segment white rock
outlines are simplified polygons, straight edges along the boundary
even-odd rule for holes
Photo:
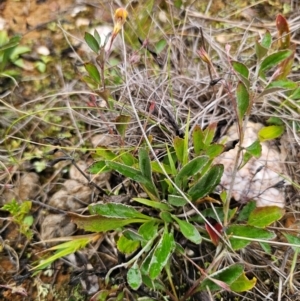
[[[37,53],[41,55],[47,56],[50,55],[50,50],[45,46],[39,46],[37,49]]]
[[[75,180],[81,182],[85,184],[89,182],[88,181],[82,173],[73,165],[71,165],[69,172],[70,179]],[[81,160],[81,161],[76,162],[77,167],[85,174],[88,166],[87,166],[86,162]]]
[[[71,235],[75,230],[76,227],[75,224],[70,222],[69,219],[64,216],[60,214],[48,214],[43,220],[41,226],[41,237],[42,241],[47,240],[58,237],[62,237]]]
[[[80,27],[83,26],[88,27],[90,24],[90,20],[86,18],[77,18],[75,23],[76,27]]]
[[[232,193],[232,197],[236,200],[244,203],[251,200],[256,200],[258,207],[267,206],[277,206],[283,208],[285,204],[285,196],[283,190],[273,187],[284,179],[279,175],[287,173],[284,166],[285,155],[279,152],[271,143],[266,141],[261,143],[262,147],[262,154],[260,158],[251,158],[247,164],[242,169],[237,172],[235,181]],[[221,180],[222,187],[228,191],[231,183],[233,168],[237,156],[238,146],[235,147],[235,148],[221,155],[215,159],[214,164],[224,164],[224,173]],[[247,147],[255,141],[258,137],[258,131],[264,126],[259,123],[248,122],[244,135],[244,141],[243,146]],[[222,137],[221,141],[229,141],[237,139],[238,137],[236,125],[232,125],[228,130],[225,137]]]
[[[0,18],[0,29],[1,31],[5,29],[6,24],[6,20],[1,17]]]

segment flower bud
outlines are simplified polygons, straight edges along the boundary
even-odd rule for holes
[[[200,51],[199,49],[198,54],[201,60],[207,64],[211,65],[211,61],[209,57],[209,56],[203,47],[200,47]]]
[[[114,39],[117,34],[118,34],[125,22],[128,15],[128,12],[123,8],[119,8],[115,11],[114,18],[114,25],[113,33],[112,35]]]

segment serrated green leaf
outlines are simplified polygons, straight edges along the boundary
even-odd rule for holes
[[[243,292],[251,290],[255,285],[257,281],[257,280],[254,276],[250,281],[247,277],[245,273],[243,273],[230,285],[230,289],[235,292]]]
[[[94,31],[94,37],[96,40],[99,46],[101,45],[101,38],[96,28]]]
[[[255,44],[255,49],[257,57],[259,61],[264,57],[266,56],[271,45],[272,41],[272,37],[269,31],[267,31],[263,37],[261,41],[261,42],[256,41]]]
[[[244,221],[248,220],[250,214],[256,207],[256,201],[249,201],[242,209],[238,216],[237,221]]]
[[[268,52],[268,48],[267,48],[263,46],[257,41],[255,43],[255,52],[257,57],[259,61],[264,57],[266,56]]]
[[[173,233],[169,233],[168,230],[167,226],[165,226],[164,232],[160,240],[157,244],[150,262],[148,271],[149,275],[152,280],[157,278],[160,274],[162,270],[167,263],[175,247],[175,243],[173,235]]]
[[[287,80],[282,80],[272,81],[266,88],[266,89],[271,88],[275,88],[273,87],[280,88],[285,90],[289,90],[296,89],[298,85],[294,82],[286,79]]]
[[[253,142],[250,146],[246,147],[246,151],[253,156],[257,158],[259,158],[261,155],[262,148],[260,142],[257,140]]]
[[[27,53],[31,51],[31,48],[26,46],[20,46],[16,47],[11,51],[9,56],[11,60],[12,61],[16,61],[19,57],[21,55],[25,53]]]
[[[133,198],[133,200],[137,202],[153,208],[158,209],[162,211],[168,211],[172,209],[168,204],[157,201],[154,201],[142,198]]]
[[[242,159],[242,163],[239,165],[238,170],[241,170],[249,161],[253,156],[249,153],[247,152],[246,151],[243,155]]]
[[[225,147],[223,146],[225,145],[219,144],[211,144],[213,145],[209,145],[206,149],[205,153],[210,159],[214,159],[215,158],[223,152]]]
[[[248,223],[249,225],[258,227],[263,228],[267,226],[268,226],[276,221],[280,220],[283,216],[285,212],[285,210],[276,206],[267,206],[265,207],[260,207],[256,208],[251,212],[249,216]]]
[[[292,51],[290,50],[283,50],[272,54],[266,57],[261,63],[259,72],[263,72],[277,65],[284,60],[289,57],[292,53]]]
[[[161,212],[159,215],[162,221],[164,221],[166,223],[171,223],[173,222],[171,213],[167,211],[163,211],[165,212]]]
[[[37,70],[41,73],[44,73],[46,70],[46,64],[43,62],[39,61],[34,64],[34,65]]]
[[[202,130],[199,125],[196,125],[193,131],[193,142],[195,154],[198,155],[200,154],[203,149],[204,151],[205,146],[203,140],[204,142],[204,135]]]
[[[261,45],[266,48],[270,48],[270,47],[272,43],[272,36],[269,31],[266,31],[265,36],[264,34],[263,38],[261,42]]]
[[[216,165],[212,167],[211,167],[209,171],[204,174],[205,175],[201,177],[199,181],[192,186],[188,193],[191,197],[192,201],[195,201],[207,195],[213,191],[215,187],[219,184],[221,178],[224,170],[224,166],[222,165]]]
[[[263,96],[274,93],[280,91],[284,91],[296,89],[298,85],[295,83],[294,82],[284,79],[282,80],[274,81],[269,84],[259,95],[259,99],[260,98]],[[283,74],[284,73],[280,74],[279,78],[284,78]]]
[[[141,183],[141,185],[143,189],[147,194],[152,201],[160,201],[160,199],[158,191],[155,186],[154,182],[147,179],[147,182],[145,183]]]
[[[177,158],[181,163],[183,163],[184,157],[185,156],[184,153],[185,151],[184,146],[185,142],[184,144],[184,139],[183,139],[179,137],[175,137],[173,143]]]
[[[273,94],[280,91],[287,90],[289,89],[285,89],[278,87],[272,87],[274,88],[269,88],[264,90],[259,96],[258,98],[262,98],[260,97],[265,96],[269,94]]]
[[[85,63],[84,66],[90,77],[98,84],[100,84],[101,80],[100,78],[100,74],[97,68],[94,64],[90,63]]]
[[[12,37],[8,42],[0,46],[0,52],[2,52],[6,50],[17,46],[19,43],[21,39],[21,35],[17,35],[17,36]]]
[[[239,120],[240,124],[249,108],[250,102],[249,92],[248,91],[245,85],[241,82],[239,82],[236,91],[237,108]]]
[[[196,244],[200,244],[202,240],[202,238],[199,233],[199,232],[195,226],[186,221],[181,220],[175,216],[173,215],[172,214],[172,218],[176,221],[179,226],[180,230],[184,237],[185,237],[192,242]]]
[[[97,55],[98,53],[100,48],[99,44],[92,34],[91,34],[87,32],[85,32],[85,34],[84,38],[87,44],[93,52],[94,51]]]
[[[153,172],[158,172],[156,173],[164,174],[164,172],[160,166],[157,161],[153,161],[152,160],[151,165]],[[177,173],[172,171],[174,170],[170,167],[170,166],[160,162],[161,166],[162,165],[164,169],[167,173],[167,174],[171,175],[175,175]]]
[[[182,183],[183,185],[184,180],[186,180],[191,176],[195,175],[199,172],[200,172],[203,167],[208,163],[209,159],[209,157],[205,156],[200,156],[202,157],[197,157],[188,162],[185,166],[184,165],[175,178],[175,182],[179,187],[183,187]]]
[[[177,207],[181,207],[187,204],[186,198],[185,200],[182,196],[169,194],[168,197],[168,203],[172,205],[173,206]]]
[[[135,264],[128,270],[127,275],[127,281],[130,287],[134,290],[136,290],[141,286],[142,282],[142,277],[141,272],[137,264]]]
[[[86,75],[85,75],[81,77],[82,80],[89,85],[93,87],[97,87],[97,83],[90,77]]]
[[[267,124],[270,125],[284,125],[284,123],[280,117],[272,116],[273,117],[269,117],[266,121]]]
[[[278,126],[274,125],[272,126],[268,126],[261,129],[258,133],[259,140],[262,142],[264,141],[271,140],[275,139],[279,137],[284,133],[285,127],[283,126]]]
[[[258,228],[248,225],[232,225],[227,228],[226,232],[227,234],[230,238],[230,242],[233,249],[236,250],[243,248],[250,244],[250,243],[256,239],[265,240],[270,240],[275,238],[277,236],[272,232],[264,229]],[[237,236],[239,236],[239,238],[235,238],[231,237],[232,235]],[[247,239],[243,239],[243,237],[245,238]]]
[[[218,281],[221,281],[229,285],[233,284],[242,274],[244,269],[243,265],[239,264],[235,264],[221,270],[213,275],[212,278]],[[207,287],[212,291],[219,290],[220,286],[212,280],[206,278],[201,284],[199,288],[199,290],[203,290],[207,289]]]
[[[18,59],[13,62],[14,64],[15,65],[23,69],[25,69],[25,65],[24,60],[20,58],[21,59]]]
[[[111,161],[106,161],[106,165],[111,169],[116,171],[120,173],[124,176],[129,178],[137,182],[142,184],[146,184],[149,183],[149,180],[143,176],[141,172],[140,171],[136,169],[120,163]]]
[[[153,248],[149,250],[148,254],[146,254],[146,256],[141,265],[140,268],[142,274],[147,276],[148,278],[148,272],[151,260],[152,259],[155,248]],[[151,280],[152,282],[152,279]]]
[[[146,215],[141,213],[134,208],[130,206],[119,203],[106,203],[108,204],[103,204],[89,205],[89,210],[90,214],[97,214],[105,217],[114,218],[129,218],[148,219],[152,219],[152,218]]]
[[[174,187],[173,188],[173,184],[169,179],[165,178],[163,179],[164,181],[162,183],[162,187],[163,187],[165,192],[167,192],[171,194],[176,193],[176,191]]]
[[[154,220],[142,224],[139,228],[138,230],[138,234],[141,235],[144,240],[145,241],[141,241],[141,246],[144,248],[147,244],[147,249],[145,249],[145,252],[149,252],[152,248],[152,246],[157,236],[161,234],[161,233],[158,232],[158,223],[161,223],[161,220]],[[149,241],[151,242],[149,245]]]
[[[272,250],[270,244],[262,242],[259,243],[261,247],[264,252],[270,255],[272,255]]]
[[[118,239],[117,244],[117,248],[121,253],[126,254],[130,254],[135,251],[140,247],[140,242],[129,239],[123,235]]]
[[[100,161],[93,163],[88,169],[89,172],[93,174],[97,174],[106,172],[110,170],[106,165],[105,161]]]
[[[122,234],[128,239],[134,241],[144,242],[145,241],[143,237],[139,234],[133,230],[131,229],[127,229],[122,232]]]
[[[138,233],[143,237],[145,241],[148,241],[157,235],[158,227],[158,225],[156,221],[152,220],[153,221],[149,221],[140,226]]]
[[[243,63],[236,61],[232,61],[232,66],[235,71],[240,75],[248,79],[249,77],[249,71],[247,67]]]
[[[209,124],[207,128],[203,131],[204,138],[203,142],[205,146],[205,150],[211,144],[215,135],[215,133],[217,129],[217,123],[214,122],[214,123]]]
[[[154,284],[154,281],[151,280],[150,277],[146,276],[148,275],[142,274],[142,280],[143,284],[149,288],[154,290],[156,288]],[[148,301],[156,301],[151,299],[149,300],[145,300]],[[143,299],[142,301],[144,301]]]
[[[225,204],[225,203],[227,199],[227,195],[228,195],[226,190],[223,190],[220,194],[220,198],[223,204]]]
[[[171,172],[174,176],[177,172],[177,170],[175,165],[176,161],[175,163],[176,158],[173,157],[175,157],[174,154],[174,150],[172,153],[170,150],[167,144],[166,143],[167,155],[167,166],[170,167],[171,171]]]
[[[137,160],[131,153],[125,152],[121,154],[120,153],[120,157],[123,163],[128,166],[131,166],[137,163]]]
[[[96,154],[97,155],[93,157],[95,158],[96,156],[98,157],[100,157],[107,160],[115,160],[117,157],[117,155],[113,152],[104,147],[100,147],[102,148],[97,148],[96,153]]]
[[[139,164],[140,170],[144,177],[148,179],[148,180],[152,182],[152,176],[151,165],[149,155],[147,151],[143,148],[140,148],[139,153]]]
[[[186,252],[182,245],[178,244],[180,243],[175,242],[175,252],[179,254],[186,254]]]
[[[293,235],[287,233],[283,233],[283,234],[286,238],[288,242],[289,243],[294,245],[298,245],[299,247],[292,246],[293,250],[296,251],[296,249],[300,250],[300,238]]]

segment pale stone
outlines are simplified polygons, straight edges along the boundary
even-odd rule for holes
[[[252,200],[256,200],[258,207],[265,206],[277,206],[283,208],[285,204],[285,195],[281,188],[272,187],[282,181],[283,179],[279,174],[285,174],[286,172],[284,164],[285,154],[283,154],[271,143],[266,141],[261,143],[262,147],[262,153],[260,158],[251,158],[247,164],[241,169],[237,171],[232,193],[232,196],[236,201],[245,202]],[[234,164],[237,156],[238,146],[235,147],[235,148],[220,155],[214,162],[216,164],[224,164],[224,172],[220,184],[227,192],[230,187]],[[248,146],[258,139],[258,131],[264,126],[259,123],[248,122],[245,130],[243,146],[247,147]],[[226,136],[222,137],[221,141],[229,141],[238,139],[237,127],[234,125],[227,130]]]

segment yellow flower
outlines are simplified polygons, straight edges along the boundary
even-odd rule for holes
[[[128,12],[123,8],[119,8],[115,11],[114,18],[114,24],[113,35],[112,33],[113,38],[115,38],[121,29],[126,20],[127,16],[128,16]]]

